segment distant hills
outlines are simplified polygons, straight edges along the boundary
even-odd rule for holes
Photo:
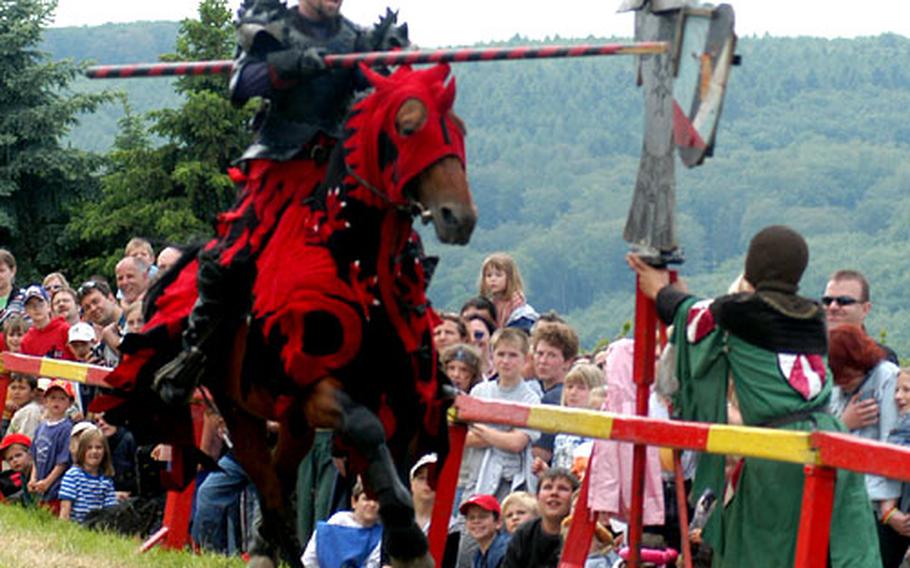
[[[739,44],[744,63],[733,72],[715,156],[698,169],[678,172],[680,240],[688,257],[681,270],[693,290],[707,295],[721,294],[738,273],[749,237],[767,223],[788,223],[803,232],[809,240],[813,258],[802,289],[807,296],[819,297],[828,273],[840,267],[859,268],[871,278],[874,305],[869,330],[884,339],[902,355],[910,357],[910,309],[906,287],[910,266],[910,127],[910,64],[910,40],[898,35],[845,40],[806,38],[743,38]],[[454,308],[475,292],[480,261],[487,252],[504,249],[517,256],[528,287],[528,299],[539,310],[557,309],[581,330],[586,346],[618,333],[624,321],[632,318],[633,279],[621,260],[627,246],[620,238],[634,183],[641,140],[642,93],[634,86],[632,59],[484,63],[453,66],[459,84],[458,111],[468,124],[469,171],[482,219],[468,248],[440,247],[427,232],[428,248],[444,257],[430,291],[438,307]],[[107,63],[156,60],[159,53],[171,51],[178,23],[155,22],[47,30],[45,48],[54,58],[92,59]],[[167,79],[100,82],[80,81],[78,88],[124,88],[135,111],[180,104]],[[103,151],[113,139],[120,110],[113,106],[84,121],[71,135],[74,146]]]

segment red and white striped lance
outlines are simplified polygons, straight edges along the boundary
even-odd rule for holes
[[[622,55],[641,55],[666,53],[669,48],[667,42],[631,42],[625,43],[525,46],[486,48],[461,48],[429,50],[369,52],[339,55],[327,55],[324,59],[326,66],[332,68],[350,68],[362,63],[371,66],[441,63],[446,62],[469,62]],[[89,67],[86,71],[88,78],[97,79],[228,74],[233,67],[233,60],[215,60],[213,61],[145,63],[118,65],[101,65]]]

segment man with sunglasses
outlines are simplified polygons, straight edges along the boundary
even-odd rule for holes
[[[864,322],[872,307],[870,299],[870,289],[868,281],[860,271],[846,269],[834,272],[827,283],[822,300],[825,310],[828,327],[832,328],[844,324],[852,324],[860,326],[865,330]],[[898,358],[895,352],[887,346],[879,344],[887,354],[886,359],[898,365]]]
[[[102,281],[89,280],[83,283],[77,290],[77,294],[84,320],[96,326],[96,330],[101,340],[101,358],[105,366],[115,366],[120,358],[117,349],[122,332],[125,328],[125,317],[108,284]],[[114,339],[118,340],[118,345],[113,345]]]
[[[833,273],[828,282],[821,300],[824,307],[829,330],[842,324],[854,324],[866,330],[864,322],[872,307],[868,281],[861,272],[849,269],[842,269]],[[855,394],[846,405],[840,415],[841,420],[852,430],[869,426],[879,422],[879,406],[874,398],[870,397],[860,400],[860,394]],[[886,345],[876,342],[885,352],[887,360],[898,366],[898,358],[896,353]]]

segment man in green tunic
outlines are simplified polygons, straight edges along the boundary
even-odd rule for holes
[[[839,421],[825,412],[833,383],[825,362],[827,347],[824,309],[814,301],[796,295],[798,284],[808,261],[808,247],[802,236],[786,226],[770,226],[753,237],[746,259],[744,277],[755,291],[724,296],[711,300],[700,300],[669,284],[668,272],[651,267],[634,254],[626,257],[630,267],[638,273],[643,293],[657,302],[658,314],[664,322],[674,324],[673,343],[676,348],[676,369],[679,386],[674,402],[679,418],[712,423],[727,423],[728,385],[732,383],[744,424],[792,430],[846,431]],[[714,567],[759,568],[786,568],[793,567],[803,485],[803,467],[797,464],[745,458],[733,499],[717,506],[704,532],[704,539],[714,548]],[[838,470],[830,535],[830,565],[834,568],[880,567],[875,522],[861,474]],[[710,487],[718,497],[724,495],[724,455],[701,454],[692,493],[697,496]]]

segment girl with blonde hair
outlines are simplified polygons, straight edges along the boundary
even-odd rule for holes
[[[509,254],[498,252],[486,257],[483,262],[479,282],[479,293],[493,302],[498,315],[497,328],[515,327],[530,333],[530,328],[539,316],[532,306],[527,303],[524,293],[524,288],[517,263]]]

